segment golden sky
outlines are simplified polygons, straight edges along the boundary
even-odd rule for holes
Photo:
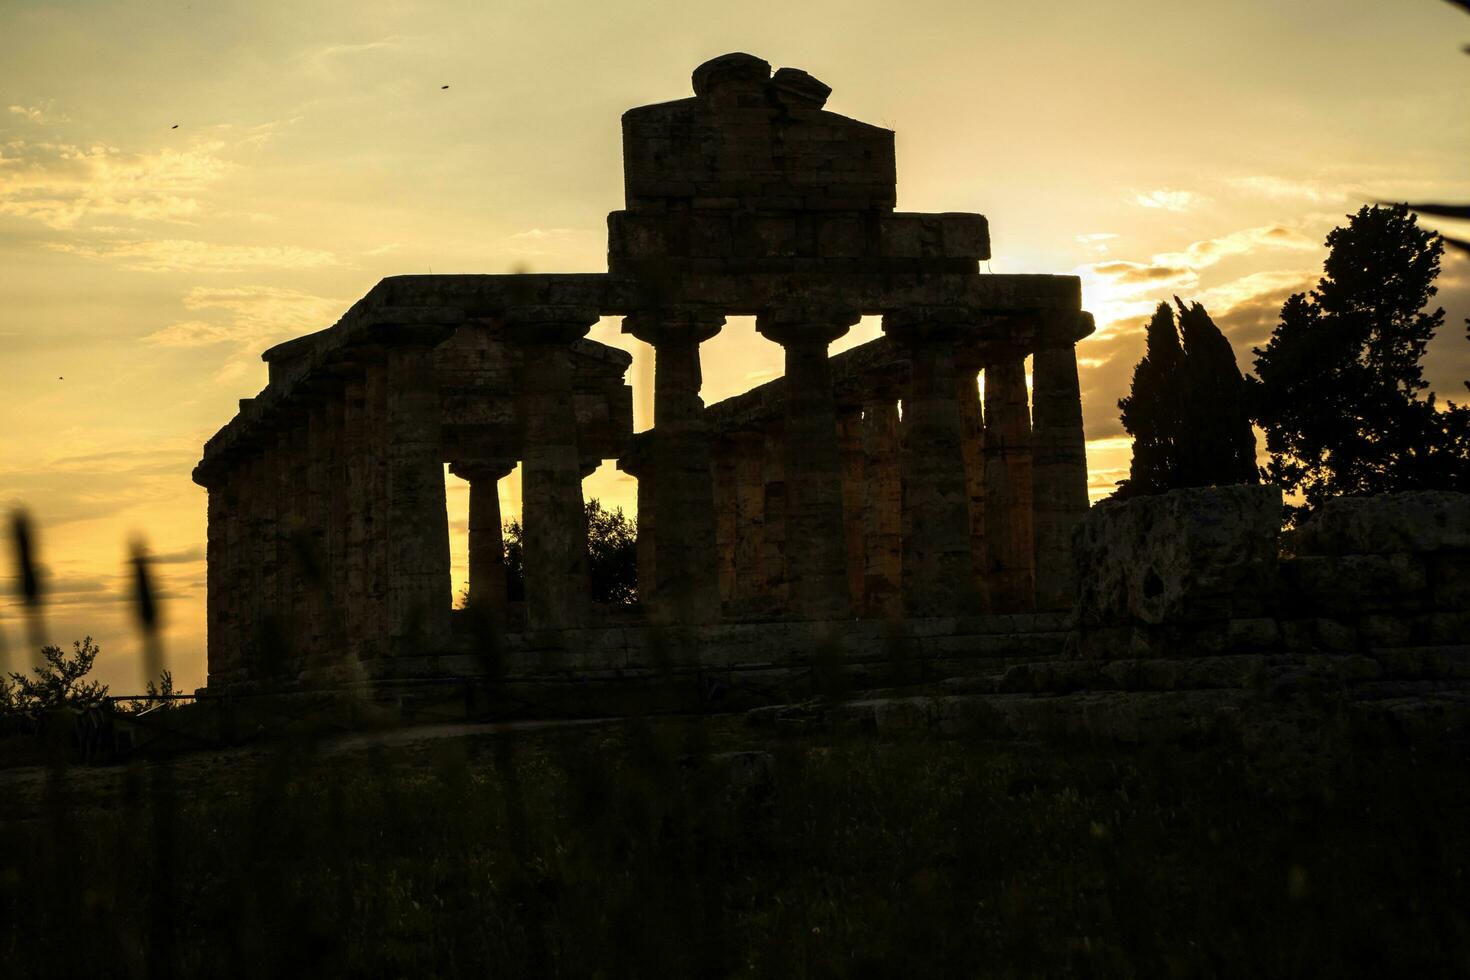
[[[619,115],[628,107],[689,96],[689,71],[704,59],[737,49],[810,72],[834,88],[828,109],[896,130],[901,210],[984,212],[991,221],[995,272],[1079,273],[1100,331],[1079,349],[1095,497],[1107,493],[1128,462],[1115,404],[1142,349],[1142,315],[1171,294],[1203,301],[1233,341],[1244,370],[1285,297],[1316,281],[1326,232],[1363,201],[1470,199],[1469,18],[1439,0],[1056,1],[1044,4],[956,0],[515,2],[3,2],[0,18],[0,505],[26,505],[36,518],[51,597],[45,630],[54,643],[92,634],[104,647],[97,674],[123,694],[142,685],[122,566],[131,534],[146,536],[165,588],[166,652],[183,689],[204,683],[204,493],[188,479],[203,442],[265,383],[262,348],[328,325],[380,278],[395,274],[605,270],[605,214],[622,206]],[[1440,285],[1449,323],[1430,350],[1427,375],[1441,396],[1464,398],[1469,368],[1470,261],[1447,257]],[[780,350],[735,318],[705,349],[707,403],[780,374]],[[607,465],[588,481],[587,493],[626,506],[633,486]],[[606,319],[591,335],[634,351],[633,379],[646,376],[649,354]],[[450,482],[457,584],[463,581],[464,484]],[[12,668],[24,657],[16,605],[6,594],[0,614]],[[876,337],[877,323],[865,321],[841,346]]]

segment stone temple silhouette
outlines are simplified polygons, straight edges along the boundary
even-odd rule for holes
[[[1075,276],[982,274],[991,244],[982,214],[896,212],[894,133],[823,110],[830,88],[805,72],[730,53],[693,71],[694,97],[632,109],[622,116],[626,208],[608,215],[608,273],[398,276],[383,280],[331,327],[266,350],[270,383],[206,444],[193,478],[208,490],[209,691],[325,686],[346,682],[486,676],[528,685],[642,682],[652,677],[703,676],[705,692],[788,681],[830,650],[847,668],[877,678],[900,659],[941,677],[971,650],[1060,651],[1073,594],[1070,534],[1089,507],[1075,344],[1093,330]],[[582,479],[609,458],[638,481],[638,611],[599,609],[589,598]],[[755,316],[755,330],[784,349],[785,377],[706,408],[701,401],[700,347],[733,316]],[[604,315],[655,349],[654,429],[633,433],[627,353],[584,339]],[[470,483],[470,607],[452,610],[444,464]],[[507,605],[496,481],[522,466],[525,604]],[[831,357],[828,348],[864,315],[881,315],[884,337]]]

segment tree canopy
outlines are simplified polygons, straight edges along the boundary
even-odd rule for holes
[[[636,600],[636,521],[627,517],[621,508],[607,511],[595,497],[585,503],[588,540],[589,573],[592,599],[597,603],[628,604]],[[522,533],[520,522],[512,520],[504,524],[505,562],[508,596],[512,602],[525,599]]]
[[[1443,246],[1438,234],[1421,228],[1406,205],[1365,206],[1328,235],[1324,273],[1314,290],[1288,298],[1267,346],[1255,349],[1255,377],[1250,380],[1252,412],[1267,437],[1270,479],[1302,494],[1311,508],[1332,496],[1462,486],[1470,471],[1465,408],[1440,411],[1423,377],[1421,361],[1427,345],[1444,321],[1444,309],[1425,309],[1435,294]]]

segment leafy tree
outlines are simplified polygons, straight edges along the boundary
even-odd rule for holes
[[[1266,433],[1271,479],[1303,494],[1310,508],[1333,496],[1455,486],[1470,460],[1458,446],[1464,421],[1458,411],[1439,412],[1422,376],[1421,360],[1427,344],[1444,321],[1443,309],[1425,310],[1433,295],[1444,245],[1437,234],[1420,228],[1407,206],[1365,206],[1328,235],[1324,274],[1312,292],[1289,297],[1266,348],[1255,348],[1255,377],[1250,381],[1253,415]]]
[[[592,598],[595,602],[613,604],[630,604],[636,600],[636,521],[625,516],[621,508],[607,511],[595,497],[585,503],[588,540],[589,571]],[[508,594],[511,601],[523,600],[525,596],[522,533],[520,522],[512,520],[504,524],[505,564]]]
[[[1161,302],[1148,326],[1145,354],[1135,369],[1130,394],[1119,402],[1123,427],[1135,438],[1129,478],[1121,482],[1117,495],[1123,497],[1159,493],[1179,487],[1258,482],[1254,439],[1246,403],[1246,390],[1231,346],[1200,303],[1188,305],[1175,296],[1179,312],[1177,327],[1173,308]]]
[[[100,650],[89,636],[73,643],[73,653],[69,656],[60,647],[49,645],[42,648],[43,664],[32,668],[33,678],[20,673],[9,673],[9,681],[0,680],[0,707],[8,714],[33,721],[49,711],[62,707],[87,708],[102,704],[108,692],[107,686],[95,681],[83,681],[84,677],[89,674]]]

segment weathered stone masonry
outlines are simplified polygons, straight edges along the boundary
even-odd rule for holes
[[[271,382],[207,444],[194,478],[210,491],[210,688],[476,670],[451,610],[443,465],[470,482],[470,610],[501,626],[506,651],[567,650],[573,670],[609,666],[597,651],[619,648],[616,670],[638,670],[663,629],[685,630],[712,664],[783,662],[812,635],[837,636],[858,660],[875,652],[878,634],[860,622],[904,624],[912,635],[1060,633],[1043,612],[1067,608],[1073,590],[1069,535],[1088,507],[1075,344],[1092,330],[1076,277],[979,273],[990,253],[988,225],[980,214],[897,212],[893,133],[823,110],[830,89],[805,73],[737,54],[711,60],[694,71],[695,97],[631,110],[623,116],[626,209],[610,214],[607,274],[404,276],[383,280],[331,328],[267,350]],[[638,479],[640,623],[612,622],[589,601],[580,481],[605,458]],[[755,316],[755,330],[784,349],[785,377],[707,409],[701,399],[700,347],[734,316]],[[625,354],[583,338],[606,315],[654,348],[654,428],[633,436]],[[506,609],[496,482],[518,464],[523,468],[525,609]],[[881,316],[885,337],[832,357],[829,348],[864,315]],[[509,670],[543,669],[524,659]]]

